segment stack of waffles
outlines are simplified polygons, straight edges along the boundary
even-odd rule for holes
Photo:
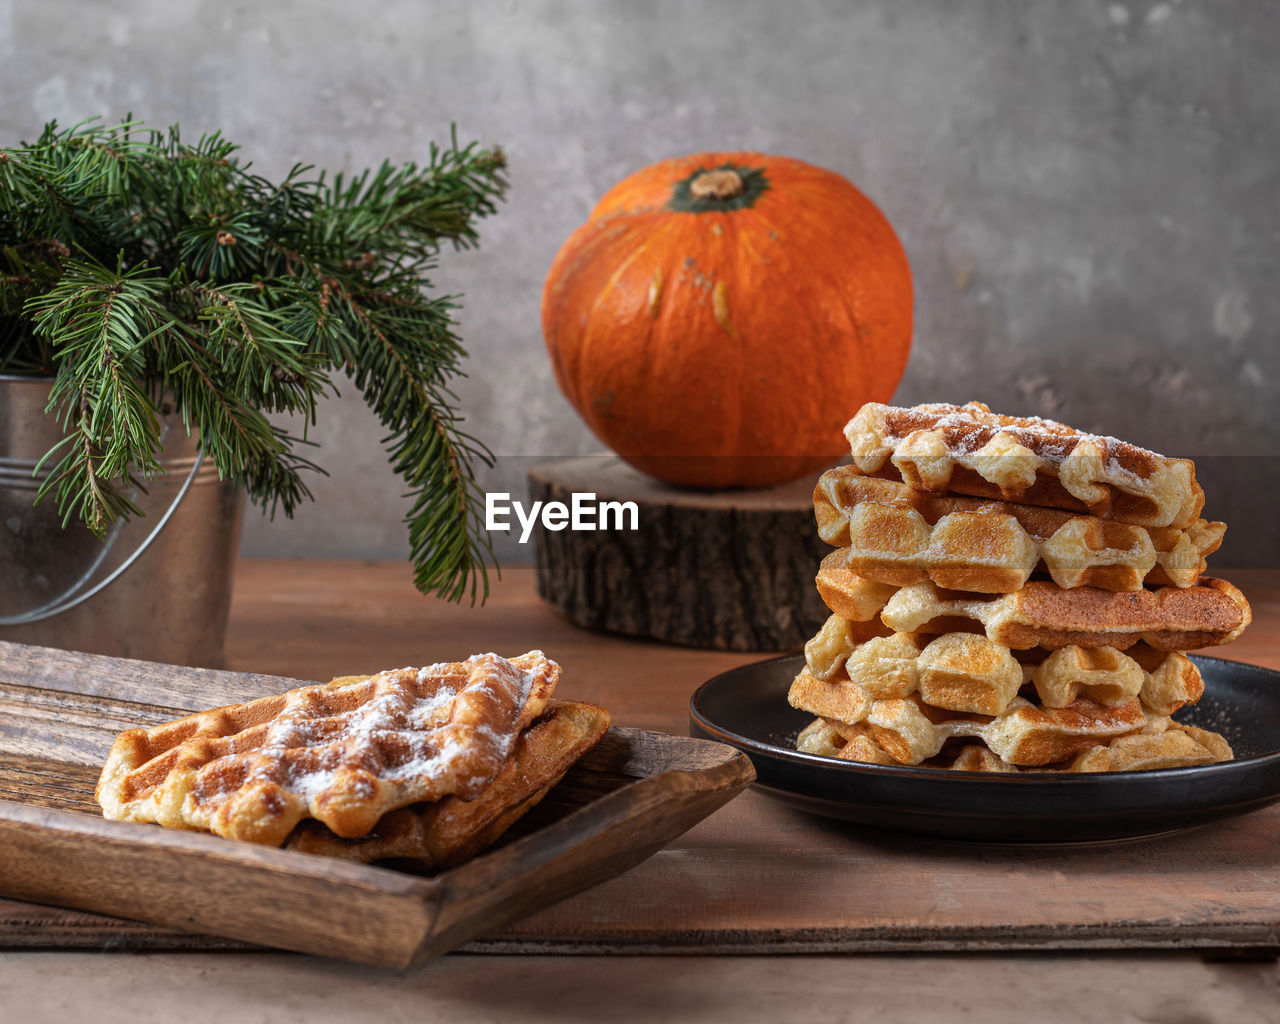
[[[1231,748],[1220,735],[1172,720],[1175,711],[1198,700],[1205,689],[1198,670],[1183,652],[1232,641],[1252,620],[1246,598],[1227,581],[1205,577],[1206,558],[1221,544],[1226,524],[1201,519],[1204,496],[1191,461],[1167,458],[1112,438],[1090,435],[1052,421],[999,416],[980,403],[903,408],[866,404],[846,427],[854,462],[823,474],[814,492],[815,513],[821,538],[838,549],[822,561],[816,585],[832,615],[805,648],[806,664],[789,689],[790,704],[817,717],[798,735],[799,750],[853,761],[989,772],[1048,770],[1091,772],[1179,767],[1231,759]]]
[[[420,869],[452,867],[490,844],[549,791],[573,764],[597,743],[609,727],[609,713],[595,705],[552,699],[561,668],[538,650],[510,659],[484,653],[462,661],[348,677],[119,734],[95,790],[108,820],[144,822],[356,861],[411,860]]]

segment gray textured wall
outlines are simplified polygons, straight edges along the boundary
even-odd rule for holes
[[[556,389],[539,335],[541,281],[555,250],[607,187],[633,169],[663,156],[714,148],[753,148],[792,155],[841,171],[871,195],[897,227],[915,269],[917,342],[897,398],[905,402],[981,398],[1002,411],[1048,414],[1176,454],[1255,456],[1280,454],[1280,427],[1273,413],[1280,368],[1275,332],[1280,306],[1280,5],[1266,0],[1086,1],[908,0],[707,3],[562,0],[229,2],[225,0],[0,0],[0,136],[9,142],[34,134],[45,119],[134,113],[159,126],[177,120],[191,133],[219,127],[270,174],[302,159],[340,171],[418,155],[455,120],[463,137],[501,143],[511,156],[511,202],[484,227],[480,252],[447,256],[437,284],[468,296],[461,320],[473,374],[460,389],[474,430],[502,455],[569,455],[597,447]],[[245,552],[396,557],[407,551],[398,486],[378,454],[378,424],[349,395],[323,409],[321,462],[334,474],[314,487],[320,500],[291,523],[248,519]],[[1258,495],[1239,480],[1276,475],[1274,458],[1205,464],[1219,483],[1208,512],[1244,515]],[[519,490],[522,460],[511,459],[489,484]],[[1274,531],[1270,502],[1256,527]]]

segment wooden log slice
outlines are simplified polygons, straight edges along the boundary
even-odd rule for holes
[[[796,650],[819,629],[828,614],[813,583],[820,559],[831,550],[817,536],[812,507],[812,493],[817,474],[786,485],[762,490],[706,491],[676,488],[644,475],[615,456],[587,456],[535,466],[528,474],[530,501],[571,503],[574,492],[595,494],[597,501],[636,502],[639,528],[587,531],[549,530],[539,522],[533,534],[539,594],[579,626],[694,647],[772,652]]]

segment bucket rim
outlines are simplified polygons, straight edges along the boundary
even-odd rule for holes
[[[0,374],[0,383],[30,383],[35,384],[42,383],[47,384],[55,381],[56,377],[52,375]]]

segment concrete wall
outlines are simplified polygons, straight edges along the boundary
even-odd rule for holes
[[[556,249],[609,184],[658,157],[715,148],[754,148],[797,156],[842,172],[870,194],[898,228],[913,265],[917,294],[915,351],[897,397],[904,402],[981,398],[1002,411],[1046,414],[1179,455],[1239,457],[1205,460],[1212,513],[1234,517],[1234,561],[1254,561],[1263,532],[1274,550],[1274,504],[1280,443],[1275,407],[1280,366],[1275,327],[1280,316],[1280,5],[1264,0],[1084,1],[938,0],[683,2],[335,0],[0,0],[0,139],[31,137],[45,119],[133,113],[158,126],[179,120],[189,133],[221,127],[262,170],[276,175],[299,159],[340,171],[417,156],[455,120],[462,136],[502,144],[511,156],[511,202],[484,227],[481,251],[446,255],[437,285],[467,295],[460,327],[471,353],[471,377],[460,388],[473,430],[503,456],[577,454],[598,447],[556,389],[540,338],[538,307],[543,276]],[[398,487],[378,452],[378,425],[353,395],[322,409],[320,500],[291,523],[248,519],[246,553],[399,557],[407,550]],[[519,492],[524,460],[508,459],[486,483]]]

